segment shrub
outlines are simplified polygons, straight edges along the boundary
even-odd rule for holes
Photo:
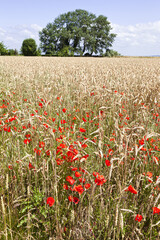
[[[21,51],[24,56],[36,56],[38,55],[37,46],[35,40],[31,38],[27,39],[25,39],[22,44]]]

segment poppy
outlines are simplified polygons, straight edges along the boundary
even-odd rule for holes
[[[138,214],[137,215],[135,218],[135,221],[141,222],[143,218],[142,215]]]
[[[75,177],[81,177],[81,173],[80,173],[76,171],[75,173]]]
[[[137,194],[138,193],[137,190],[136,191],[132,185],[128,185],[130,186],[124,191],[129,191],[134,194]]]
[[[85,183],[86,179],[85,181],[85,178],[79,178],[79,181]]]
[[[110,160],[106,159],[105,162],[106,165],[108,166],[112,165],[110,163]]]
[[[81,132],[85,132],[87,131],[83,128],[80,128],[79,131]]]
[[[104,177],[103,175],[98,175],[95,180],[95,183],[98,185],[103,185],[103,183],[105,183],[107,181]]]
[[[34,167],[29,161],[29,169],[34,169]]]
[[[65,113],[67,109],[65,108],[64,108],[61,110]]]
[[[68,199],[71,203],[73,200],[73,196],[69,195],[71,196],[68,196]]]
[[[74,189],[76,191],[80,194],[82,194],[84,190],[82,186],[83,185],[77,185],[79,186],[75,186]]]
[[[153,208],[153,214],[157,214],[155,213],[160,214],[160,208],[154,207]]]
[[[27,144],[30,142],[30,139],[24,139],[24,143]]]
[[[85,184],[84,187],[87,189],[89,189],[91,185],[88,183],[89,184]]]
[[[76,197],[73,197],[73,202],[76,204],[78,204],[80,200]]]
[[[45,144],[43,141],[41,142],[39,142],[39,146],[40,148],[44,148]]]
[[[55,201],[53,197],[48,197],[46,202],[50,207],[53,206],[53,205]]]
[[[63,124],[67,123],[66,120],[61,120],[61,124]]]

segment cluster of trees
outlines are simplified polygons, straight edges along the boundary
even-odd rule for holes
[[[29,39],[25,39],[22,44],[21,50],[21,54],[25,56],[40,56],[41,54],[41,52],[39,48],[37,48],[37,45],[34,39],[30,38]],[[15,49],[7,49],[7,47],[2,43],[4,42],[0,42],[0,55],[8,55],[12,56],[17,55],[19,54],[17,49],[13,50]]]
[[[101,15],[97,17],[93,14],[85,10],[79,9],[74,11],[63,14],[56,18],[53,23],[48,23],[46,27],[42,29],[39,33],[40,41],[40,48],[37,48],[37,45],[34,39],[30,38],[23,41],[21,49],[21,53],[25,56],[40,56],[42,51],[45,55],[50,56],[90,56],[94,55],[111,57],[121,55],[116,51],[109,49],[111,48],[117,34],[111,33],[111,25],[105,16]],[[18,51],[10,49],[8,51],[3,44],[4,43],[0,43],[0,55],[18,55]]]
[[[18,53],[17,49],[7,49],[6,46],[2,43],[4,42],[0,42],[0,55],[10,55],[8,56],[14,55],[18,55]]]

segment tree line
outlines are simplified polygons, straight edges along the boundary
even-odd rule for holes
[[[21,54],[25,56],[37,56],[41,55],[41,50],[43,55],[50,56],[91,56],[95,55],[100,56],[119,56],[120,54],[116,51],[109,48],[111,48],[117,34],[111,33],[111,24],[106,17],[102,15],[96,16],[96,15],[85,10],[78,9],[74,11],[70,11],[59,16],[52,23],[48,23],[45,28],[43,28],[39,33],[40,45],[39,49],[34,39],[30,38],[23,41],[21,49]],[[0,43],[0,55],[17,55],[17,52],[8,50],[5,48],[3,43]]]

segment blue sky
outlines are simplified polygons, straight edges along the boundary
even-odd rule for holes
[[[3,41],[8,48],[17,48],[19,51],[24,39],[32,37],[36,40],[37,44],[39,44],[39,39],[38,32],[50,22],[53,22],[56,17],[61,14],[69,11],[73,11],[76,9],[84,9],[97,15],[97,16],[101,14],[107,16],[109,21],[110,21],[113,29],[112,31],[117,34],[115,41],[112,48],[124,55],[137,56],[156,55],[160,55],[160,0],[83,0],[79,1],[73,0],[32,0],[0,0],[1,11],[0,12],[0,41]]]

